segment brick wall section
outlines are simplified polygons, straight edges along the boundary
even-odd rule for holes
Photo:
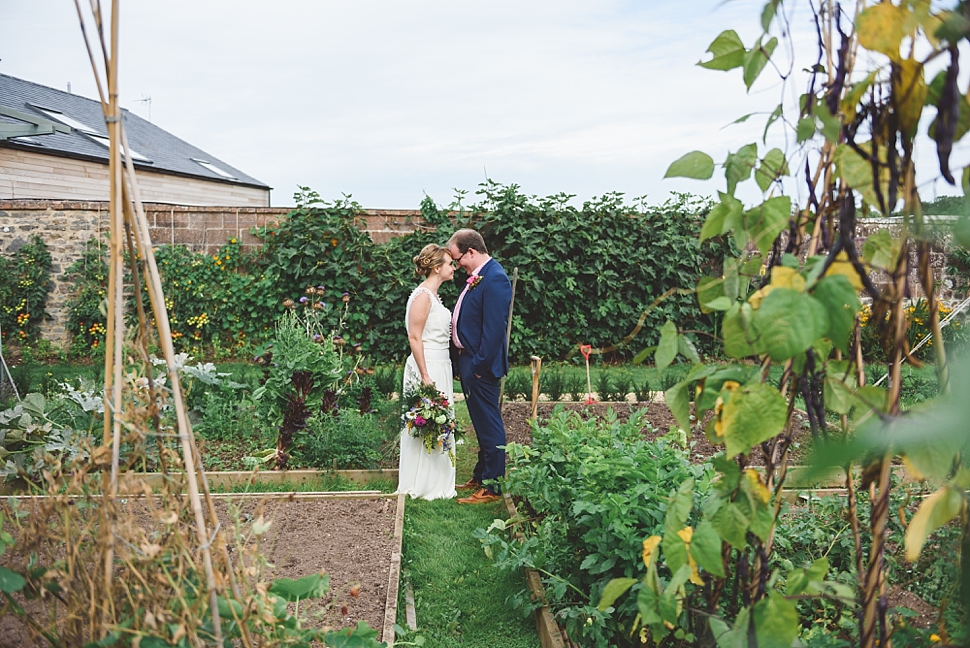
[[[42,327],[44,338],[66,346],[69,339],[65,327],[67,316],[64,304],[72,285],[63,274],[81,254],[87,240],[104,234],[109,229],[109,206],[107,202],[77,202],[21,200],[0,200],[0,254],[10,256],[34,235],[39,235],[48,247],[53,263],[51,271],[54,288],[48,300],[47,311],[54,318]],[[249,250],[261,244],[260,240],[249,232],[252,227],[274,222],[289,212],[290,208],[252,207],[201,207],[158,204],[144,204],[153,244],[182,244],[195,251],[210,254],[235,236]],[[365,230],[375,242],[384,242],[424,226],[418,210],[366,210],[362,216]]]

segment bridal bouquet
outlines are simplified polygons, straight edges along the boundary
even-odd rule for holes
[[[459,434],[453,411],[446,396],[437,390],[435,386],[422,383],[406,393],[404,399],[404,406],[408,408],[403,415],[405,425],[411,436],[422,439],[429,454],[435,448],[450,455],[453,465],[455,460],[454,449],[456,438]]]

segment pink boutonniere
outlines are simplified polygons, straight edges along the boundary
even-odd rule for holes
[[[469,290],[473,289],[482,281],[482,277],[478,275],[472,275],[467,278],[466,283]]]

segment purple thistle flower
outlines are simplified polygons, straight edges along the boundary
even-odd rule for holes
[[[302,296],[299,300],[300,303],[303,304],[307,303],[308,299],[306,296]]]

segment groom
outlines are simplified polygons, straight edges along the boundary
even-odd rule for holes
[[[452,354],[455,371],[460,378],[469,413],[480,447],[472,478],[457,489],[476,489],[471,496],[457,500],[462,504],[480,504],[499,500],[497,485],[483,482],[505,476],[505,451],[497,447],[506,445],[506,435],[499,404],[500,392],[499,381],[508,371],[508,356],[505,342],[508,316],[512,295],[510,281],[502,266],[490,257],[482,236],[472,229],[461,229],[452,234],[447,246],[454,262],[470,274],[454,308],[452,319]]]

